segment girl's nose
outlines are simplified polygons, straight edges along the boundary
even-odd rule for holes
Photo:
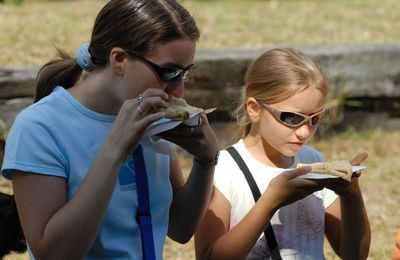
[[[310,138],[314,133],[316,129],[315,126],[310,125],[308,122],[306,122],[303,124],[295,130],[295,133],[299,140],[304,141]]]

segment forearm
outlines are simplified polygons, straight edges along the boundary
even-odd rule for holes
[[[205,254],[207,259],[244,259],[245,257],[255,245],[260,236],[265,230],[276,210],[276,209],[267,193],[264,193],[267,195],[262,195],[255,205],[237,225],[220,237],[210,246]]]
[[[340,196],[341,213],[342,217],[342,223],[340,241],[340,247],[341,257],[344,259],[366,259],[368,255],[370,246],[371,234],[368,218],[360,189],[357,189],[354,193]]]
[[[121,162],[118,158],[113,157],[104,147],[99,152],[92,166],[75,195],[59,210],[50,218],[45,227],[42,234],[38,249],[39,254],[37,258],[44,259],[81,259],[86,255],[95,239],[99,229],[103,221],[104,215],[115,186]]]
[[[193,235],[206,210],[210,199],[213,183],[214,170],[215,166],[211,164],[202,165],[194,160],[192,169],[184,186],[177,191],[174,195],[173,202],[171,206],[170,213],[169,229],[168,233],[171,238],[181,243],[186,243]]]

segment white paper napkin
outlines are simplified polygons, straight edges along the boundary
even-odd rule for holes
[[[190,126],[195,126],[199,124],[199,114],[204,111],[207,114],[212,112],[217,109],[215,108],[209,108],[211,109],[201,110],[198,112],[194,113],[187,119],[183,121],[181,120],[173,120],[165,118],[163,118],[151,124],[146,130],[142,138],[146,138],[157,134],[174,128],[183,123]]]

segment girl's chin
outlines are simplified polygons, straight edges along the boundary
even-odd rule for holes
[[[281,153],[284,155],[290,157],[295,156],[299,153],[300,149],[295,149],[292,148],[288,149],[284,149],[286,150]]]

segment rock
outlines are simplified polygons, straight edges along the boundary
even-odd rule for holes
[[[5,122],[7,126],[11,126],[16,116],[21,110],[30,105],[33,103],[33,98],[29,97],[25,97],[27,98],[19,98],[7,100],[0,100],[0,119],[4,121]]]
[[[393,114],[394,109],[398,109],[400,102],[400,67],[397,63],[400,59],[400,44],[382,44],[380,45],[334,45],[312,46],[284,46],[298,49],[312,56],[319,62],[326,73],[330,84],[329,98],[345,96],[346,100],[373,100],[374,104],[384,104],[390,102],[390,109],[378,111],[388,111]],[[281,46],[270,46],[262,49],[246,49],[242,48],[228,49],[199,49],[195,61],[197,67],[192,77],[185,85],[185,98],[189,104],[199,107],[206,108],[215,107],[219,109],[209,115],[209,118],[215,121],[230,121],[230,112],[236,107],[241,95],[245,73],[249,64],[257,57],[268,49]],[[22,68],[10,68],[0,69],[0,99],[4,100],[28,97],[32,98],[34,94],[35,78],[40,67],[26,67]],[[11,102],[3,101],[2,106],[9,106],[8,111],[0,110],[0,118],[10,123],[17,111],[30,104],[32,100],[27,100],[18,104]],[[389,123],[390,127],[397,127],[397,120],[394,125]],[[399,113],[395,116],[399,118]]]
[[[36,75],[39,69],[38,67],[25,67],[21,68],[6,68],[0,69],[0,99],[7,99],[21,97],[28,97],[34,95],[34,90]]]

